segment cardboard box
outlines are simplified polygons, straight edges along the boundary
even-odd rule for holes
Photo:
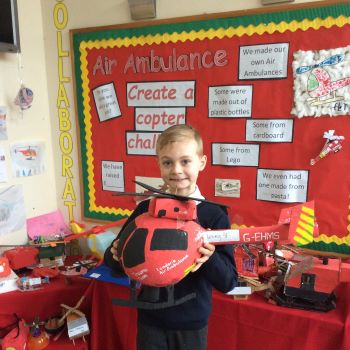
[[[13,291],[18,289],[16,281],[17,281],[18,277],[11,269],[11,274],[5,277],[0,278],[0,294]]]
[[[235,296],[238,295],[251,295],[252,293],[252,288],[249,286],[237,286],[227,293],[226,294]]]
[[[87,320],[85,316],[79,316],[73,313],[72,313],[67,316],[67,321],[68,335],[70,340],[76,339],[84,336],[89,334],[90,333],[89,326]]]

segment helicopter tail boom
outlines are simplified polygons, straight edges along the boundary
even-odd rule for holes
[[[203,233],[204,240],[215,245],[226,244],[254,244],[260,242],[276,241],[282,244],[290,243],[297,244],[306,244],[312,242],[314,237],[318,236],[318,227],[314,213],[314,201],[310,201],[292,207],[284,208],[281,211],[278,223],[274,225],[257,227],[253,227],[221,230],[210,230]]]

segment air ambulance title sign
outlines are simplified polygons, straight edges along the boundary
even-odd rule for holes
[[[143,78],[139,82],[127,82],[126,92],[127,107],[134,107],[135,117],[134,130],[126,132],[126,145],[127,155],[155,155],[155,145],[160,132],[173,125],[186,123],[186,107],[195,107],[195,80],[158,81],[146,82]],[[226,50],[207,50],[200,52],[179,53],[174,48],[169,56],[158,54],[156,50],[150,50],[149,56],[138,56],[134,54],[125,57],[125,61],[119,56],[118,60],[109,56],[98,56],[93,67],[93,76],[99,75],[115,77],[116,70],[124,76],[131,74],[138,77],[154,73],[172,73],[205,69],[212,69],[216,67],[222,67],[228,64]],[[122,116],[114,81],[93,88],[93,96],[100,123],[101,122]]]

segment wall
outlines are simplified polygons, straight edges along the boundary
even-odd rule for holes
[[[0,53],[0,105],[8,107],[7,120],[7,128],[8,140],[0,141],[0,145],[5,151],[5,155],[8,178],[7,182],[0,183],[0,190],[20,183],[23,187],[23,194],[27,219],[57,209],[55,173],[56,173],[52,156],[53,152],[51,138],[51,119],[49,109],[49,101],[46,83],[47,79],[42,19],[42,8],[39,0],[24,1],[20,0],[18,4],[18,11],[20,27],[21,54],[5,53]],[[24,177],[13,177],[12,172],[12,166],[9,151],[11,143],[22,141],[44,141],[46,150],[45,165],[46,171],[40,175]],[[22,113],[18,107],[14,105],[13,101],[20,87],[21,78],[25,85],[33,90],[34,96],[32,107]],[[0,244],[22,244],[27,242],[26,228],[13,232],[0,234]]]
[[[57,208],[61,210],[67,223],[71,218],[81,222],[78,142],[76,134],[76,128],[69,32],[70,29],[119,24],[132,22],[127,0],[106,0],[102,1],[90,0],[18,0],[22,52],[20,56],[22,64],[21,76],[26,85],[34,90],[34,102],[32,107],[23,114],[23,118],[12,102],[19,87],[19,72],[17,54],[0,54],[0,105],[8,105],[10,109],[8,116],[8,128],[9,140],[0,142],[7,152],[6,159],[9,175],[9,182],[0,184],[0,188],[16,184],[23,184],[27,218],[53,211]],[[162,19],[256,8],[262,7],[260,0],[238,0],[234,1],[220,0],[177,0],[175,6],[173,0],[157,0],[157,19]],[[46,159],[47,169],[45,173],[38,176],[22,178],[15,178],[10,174],[11,166],[8,150],[11,142],[27,140],[28,139],[40,139],[46,143]],[[26,242],[26,231],[24,229],[18,232],[0,235],[0,244],[18,244]],[[297,0],[293,3],[313,2]]]

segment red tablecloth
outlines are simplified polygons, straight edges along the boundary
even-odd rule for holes
[[[337,308],[327,313],[290,309],[269,304],[261,295],[255,294],[247,300],[238,301],[229,296],[217,292],[213,293],[213,310],[209,324],[208,350],[226,349],[231,350],[235,349],[244,350],[261,349],[276,350],[350,350],[350,284],[342,283],[337,288]],[[8,318],[15,312],[29,322],[38,315],[42,321],[59,313],[61,302],[73,307],[85,292],[86,298],[80,309],[85,312],[88,318],[91,333],[87,338],[91,350],[135,350],[136,326],[136,309],[112,305],[112,299],[116,297],[126,299],[130,296],[128,288],[110,283],[77,278],[72,285],[65,285],[62,277],[40,290],[29,292],[13,292],[0,294],[0,327],[5,324]],[[74,347],[65,334],[56,342],[51,342],[47,349],[67,350],[73,349],[78,350],[87,349],[88,344],[79,340]]]
[[[213,310],[209,324],[208,350],[228,349],[250,350],[257,349],[280,350],[350,350],[350,284],[339,284],[337,290],[338,300],[336,309],[326,313],[293,309],[273,305],[268,303],[262,295],[254,294],[248,300],[238,301],[229,296],[217,292],[213,293]],[[92,291],[91,339],[91,350],[134,350],[136,333],[136,309],[111,305],[113,297],[128,298],[129,294],[127,287],[115,285],[110,283],[95,281]]]
[[[211,316],[209,330],[209,343],[208,350],[229,349],[249,350],[256,349],[281,350],[350,350],[350,307],[349,303],[350,291],[349,285],[339,285],[338,293],[337,309],[325,313],[292,309],[269,304],[261,295],[253,295],[248,301],[236,301],[218,293],[214,295],[213,311]]]
[[[90,337],[91,350],[124,350],[135,349],[136,329],[136,319],[137,321],[136,309],[120,306],[112,305],[112,298],[116,298],[129,299],[129,288],[105,282],[95,281],[91,297],[92,308],[91,317],[91,339]]]

